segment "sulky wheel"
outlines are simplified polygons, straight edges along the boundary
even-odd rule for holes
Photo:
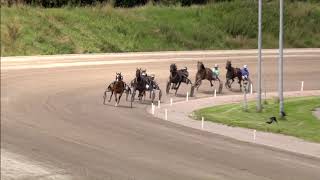
[[[126,101],[128,101],[129,94],[131,94],[131,90],[130,87],[127,87],[126,91],[125,89],[126,97]]]
[[[222,92],[223,86],[223,82],[221,81],[220,80],[218,92],[220,95]]]
[[[159,101],[161,101],[162,93],[162,92],[159,88]]]
[[[243,91],[246,93],[248,93],[248,89],[249,91],[248,86],[249,84],[247,80],[243,81]]]
[[[228,89],[232,88],[231,87],[229,80],[226,80],[225,85],[226,88]]]
[[[153,103],[156,95],[155,92],[155,90],[152,90],[151,93],[151,102]]]

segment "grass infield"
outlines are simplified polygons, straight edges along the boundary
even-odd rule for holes
[[[260,113],[256,112],[256,102],[253,101],[248,103],[248,112],[244,111],[241,103],[224,105],[217,106],[201,109],[194,112],[194,118],[200,120],[203,116],[207,122],[208,121],[225,124],[231,126],[235,126],[259,130],[262,131],[277,133],[293,136],[315,142],[320,142],[320,120],[311,113],[315,108],[320,107],[320,96],[315,97],[302,97],[285,99],[285,111],[287,115],[285,119],[279,119],[279,104],[274,100],[268,100],[266,104],[263,105],[263,111]],[[276,117],[279,123],[266,124],[266,123],[272,115]]]

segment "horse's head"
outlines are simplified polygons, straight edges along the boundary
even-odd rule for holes
[[[226,63],[226,69],[230,69],[232,66],[231,61],[229,59]]]
[[[171,64],[170,67],[170,72],[176,72],[177,71],[177,67],[176,64]]]
[[[116,76],[116,81],[121,81],[123,78],[122,74],[120,73],[122,72],[118,73],[117,71]]]
[[[198,71],[204,69],[205,69],[204,64],[200,61],[197,62],[197,67]]]
[[[141,76],[141,68],[137,68],[136,71],[136,76],[137,78]]]

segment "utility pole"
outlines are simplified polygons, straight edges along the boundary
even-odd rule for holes
[[[284,4],[283,0],[280,0],[280,14],[279,37],[279,52],[278,71],[279,75],[278,84],[278,91],[280,107],[280,112],[279,112],[281,117],[285,116],[284,115],[284,110],[283,93],[283,8]]]
[[[257,111],[260,112],[261,112],[262,108],[261,101],[261,76],[262,52],[262,0],[259,0],[258,17],[258,69],[258,78],[257,95]]]

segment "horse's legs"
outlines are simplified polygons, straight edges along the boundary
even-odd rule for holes
[[[103,104],[105,104],[106,96],[107,98],[107,90],[105,90],[103,98],[104,98]]]
[[[225,86],[227,88],[229,88],[229,79],[226,79]]]
[[[187,86],[188,84],[192,84],[191,80],[190,79],[186,79]]]
[[[197,92],[202,82],[202,80],[200,79],[196,81],[195,86],[197,88]]]
[[[116,103],[115,106],[118,106],[118,99],[116,91],[115,94],[115,99]]]
[[[176,89],[177,83],[172,83],[172,85],[171,89]]]
[[[232,80],[230,84],[229,83],[229,88],[231,88],[232,83],[233,85],[234,79],[230,79]]]
[[[235,79],[231,79],[232,81],[230,84],[230,86],[233,84],[234,80]]]
[[[138,96],[140,103],[142,101],[142,97],[145,95],[145,91],[142,91],[142,93],[139,89],[139,93]]]
[[[209,80],[211,87],[213,87],[214,86],[212,82],[212,80]]]
[[[108,101],[109,102],[110,102],[114,92],[112,91],[111,90],[111,95]]]
[[[123,90],[119,95],[118,102],[119,105],[120,101],[120,100],[122,96],[123,92]]]
[[[177,95],[177,92],[181,84],[181,82],[179,82],[175,92],[175,95]]]

